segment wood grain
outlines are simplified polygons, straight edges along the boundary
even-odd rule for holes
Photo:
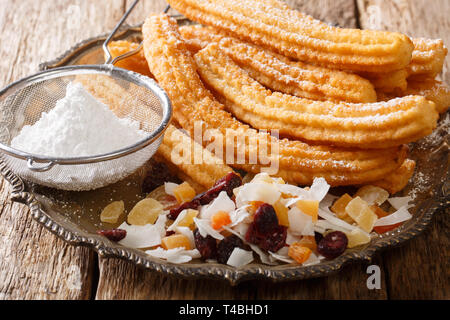
[[[431,228],[417,238],[412,240],[402,247],[390,250],[383,254],[383,259],[387,274],[386,278],[390,299],[421,299],[425,298],[436,299],[446,299],[450,298],[449,287],[449,264],[450,250],[448,246],[449,240],[448,230],[450,223],[449,216],[450,210],[436,213]],[[447,16],[450,11],[450,1],[434,1],[418,0],[414,1],[358,0],[361,26],[368,29],[394,30],[405,33],[412,37],[442,38],[447,46],[450,42],[450,21]],[[447,54],[442,79],[450,85],[450,59]]]
[[[9,201],[9,185],[2,178],[0,185],[0,299],[87,299],[91,297],[91,292],[94,256],[93,252],[85,248],[69,246],[32,220],[26,207]],[[38,71],[38,63],[52,59],[66,50],[78,41],[108,30],[112,27],[123,12],[124,1],[112,0],[107,2],[82,0],[74,1],[35,1],[31,0],[11,1],[0,0],[0,53],[2,57],[0,61],[0,85],[3,86],[24,76]]]

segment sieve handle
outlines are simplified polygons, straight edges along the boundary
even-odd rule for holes
[[[135,1],[126,12],[119,22],[112,31],[108,37],[103,44],[103,50],[105,54],[105,64],[109,64],[113,65],[117,62],[121,60],[136,54],[142,49],[143,43],[142,41],[137,48],[131,51],[125,53],[114,58],[112,56],[108,46],[117,31],[140,0],[135,0]],[[163,12],[166,13],[170,10],[170,5],[167,5]]]
[[[51,161],[47,164],[43,166],[37,167],[34,166],[34,161],[32,158],[28,158],[27,161],[27,165],[28,169],[34,172],[44,172],[49,170],[55,165],[55,161]]]

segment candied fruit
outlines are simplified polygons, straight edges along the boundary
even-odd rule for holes
[[[113,224],[118,222],[119,217],[124,213],[124,202],[122,201],[114,201],[105,207],[102,211],[100,215],[100,220],[105,223],[109,223]]]
[[[380,205],[384,203],[389,197],[389,193],[385,190],[379,187],[371,185],[367,185],[358,189],[358,190],[354,196],[356,197],[358,196],[365,201],[370,205],[374,204],[376,205]]]
[[[317,246],[317,251],[327,259],[333,259],[341,255],[345,250],[347,248],[348,242],[347,236],[343,232],[339,231],[335,231],[329,233],[322,238],[319,242]]]
[[[178,224],[178,226],[185,227],[192,227],[194,222],[194,218],[198,216],[199,212],[198,210],[192,209],[187,209],[184,217]]]
[[[367,203],[359,197],[356,197],[348,203],[345,210],[350,217],[366,232],[371,232],[375,223],[378,218],[376,214],[372,211]]]
[[[375,205],[371,205],[370,208],[377,216],[379,218],[385,217],[386,216],[390,214],[379,207],[380,206]]]
[[[273,206],[275,210],[278,220],[279,225],[286,226],[284,227],[289,227],[288,213],[289,209],[278,200]]]
[[[331,206],[330,210],[335,213],[337,217],[351,224],[352,223],[354,222],[352,218],[346,213],[345,209],[348,204],[353,198],[349,195],[346,192],[345,194],[335,201],[333,205]]]
[[[173,192],[176,199],[177,199],[178,203],[183,203],[191,201],[196,195],[196,191],[192,188],[188,182],[183,182],[183,183],[174,188]]]
[[[358,229],[355,229],[350,232],[346,233],[346,235],[348,239],[348,248],[352,248],[363,244],[369,243],[371,239],[369,235],[365,233]]]
[[[202,259],[206,260],[209,259],[215,259],[217,256],[217,243],[216,239],[209,235],[205,237],[203,237],[200,233],[198,229],[194,229],[194,237],[195,245],[198,251],[200,252]]]
[[[305,247],[307,247],[313,251],[315,251],[317,248],[317,244],[314,236],[303,236],[300,241],[298,241],[299,244]]]
[[[315,200],[299,200],[296,205],[298,206],[296,207],[302,211],[302,213],[303,213],[308,215],[312,217],[312,221],[315,222],[318,220],[318,215],[319,201]]]
[[[379,234],[381,234],[392,230],[402,225],[403,223],[404,222],[400,222],[392,225],[380,226],[375,226],[373,230]]]
[[[162,204],[156,200],[151,198],[147,198],[138,202],[133,208],[128,215],[127,220],[129,224],[134,225],[139,225],[154,224],[157,219],[159,215],[163,210]]]
[[[211,217],[211,226],[216,230],[218,230],[227,225],[231,223],[231,221],[230,217],[228,213],[224,211],[219,211]]]
[[[161,243],[162,247],[166,250],[183,247],[183,248],[187,250],[192,250],[189,238],[183,234],[175,234],[162,238]]]
[[[298,263],[301,264],[307,261],[311,255],[312,251],[311,249],[302,245],[298,242],[294,242],[289,246],[288,255]]]

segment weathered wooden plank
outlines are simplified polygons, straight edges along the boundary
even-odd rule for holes
[[[358,0],[357,2],[360,15],[360,23],[362,28],[369,29],[388,30],[401,32],[413,37],[441,38],[448,47],[450,44],[450,20],[447,13],[450,12],[450,1],[442,0],[435,0],[431,1],[425,0],[403,1],[385,0]],[[450,84],[450,58],[447,54],[442,80]]]
[[[386,268],[389,299],[449,299],[450,295],[449,289],[449,268],[448,263],[450,254],[448,229],[450,224],[449,216],[450,210],[438,212],[430,228],[417,238],[410,241],[400,248],[390,250],[383,254],[383,260]],[[358,0],[358,7],[361,14],[360,19],[361,26],[365,28],[399,31],[415,37],[442,38],[447,46],[450,44],[450,21],[447,16],[450,9],[450,2],[445,0],[428,1],[424,0],[407,1],[379,0]],[[450,58],[447,56],[442,78],[449,84],[450,80]]]
[[[86,299],[91,297],[92,276],[94,257],[93,252],[85,248],[69,246],[44,229],[30,218],[27,208],[21,205],[12,203],[9,199],[10,193],[8,183],[0,179],[0,299]],[[0,23],[0,86],[37,71],[39,63],[51,59],[65,51],[78,41],[109,30],[122,14],[124,4],[123,0],[99,1],[74,0],[54,1],[36,1],[30,0],[14,1],[0,0]]]
[[[368,276],[365,272],[366,268],[362,263],[346,267],[340,274],[328,278],[289,283],[275,284],[265,281],[252,281],[232,288],[225,282],[202,280],[180,280],[139,269],[123,261],[111,259],[99,259],[100,277],[97,293],[97,299],[104,299],[116,298],[125,299],[248,299],[253,297],[263,299],[302,299],[325,298],[358,298],[363,297],[385,299],[386,295],[384,282],[382,278],[382,290],[369,291],[366,286],[366,280]],[[356,27],[355,8],[354,1],[341,0],[337,1],[330,0],[312,1],[291,0],[287,2],[293,7],[330,23],[350,27]],[[143,21],[149,12],[161,12],[165,7],[165,1],[143,1],[130,18],[131,23],[137,23]]]

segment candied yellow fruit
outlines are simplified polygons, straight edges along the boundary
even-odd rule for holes
[[[317,244],[314,236],[303,236],[301,240],[298,243],[302,246],[306,247],[314,251],[317,249]]]
[[[378,218],[376,214],[372,211],[367,203],[359,197],[356,197],[348,203],[345,210],[348,215],[366,232],[371,232],[375,223]]]
[[[278,200],[279,201],[275,202],[273,206],[277,216],[279,225],[286,226],[284,227],[289,227],[289,223],[288,214],[289,209]]]
[[[231,223],[231,221],[230,217],[228,213],[224,211],[218,211],[218,212],[214,214],[211,218],[211,227],[212,225],[213,229],[218,230],[227,225]]]
[[[187,209],[184,217],[178,224],[178,226],[185,227],[190,227],[192,226],[194,222],[194,218],[198,216],[199,212],[198,210],[192,209]]]
[[[379,187],[371,185],[367,185],[358,189],[357,193],[356,191],[355,197],[358,196],[365,201],[370,205],[374,204],[376,205],[380,205],[384,203],[389,197],[389,193],[385,190]]]
[[[352,248],[363,244],[369,243],[371,239],[369,235],[365,233],[358,229],[355,229],[350,232],[346,233],[346,235],[348,239],[348,248]]]
[[[183,182],[183,183],[174,188],[173,192],[176,199],[177,199],[178,203],[182,203],[190,201],[195,197],[196,193],[194,189],[192,188],[188,182]]]
[[[162,238],[161,243],[162,247],[166,250],[183,247],[183,248],[187,250],[192,250],[190,241],[188,237],[182,234],[176,234],[174,235],[173,235]]]
[[[315,222],[318,220],[318,215],[319,201],[315,200],[299,200],[296,205],[303,213],[311,216],[312,217],[312,221]]]
[[[376,214],[378,218],[381,218],[386,216],[390,214],[379,207],[375,205],[371,205],[370,207],[372,211]]]
[[[288,255],[297,262],[301,264],[307,261],[309,258],[312,252],[310,248],[303,246],[299,243],[298,242],[294,242],[289,246]]]
[[[349,202],[353,199],[349,194],[345,193],[345,194],[335,201],[333,205],[331,206],[330,210],[335,213],[337,217],[345,221],[350,224],[354,222],[352,218],[346,213],[345,209]]]
[[[117,223],[119,218],[124,212],[124,202],[122,201],[114,201],[105,207],[102,211],[100,215],[100,220],[105,223]]]
[[[163,210],[163,205],[155,199],[150,198],[146,198],[138,202],[133,208],[128,215],[127,219],[129,224],[134,225],[139,225],[154,224],[157,219],[159,215]]]

